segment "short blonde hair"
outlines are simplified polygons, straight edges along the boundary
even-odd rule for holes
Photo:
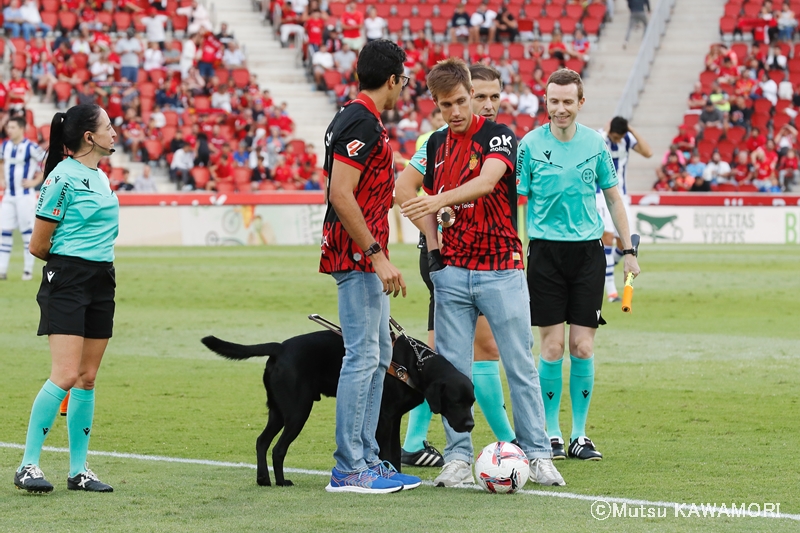
[[[439,62],[432,68],[427,77],[427,86],[435,101],[440,97],[455,91],[460,84],[469,92],[472,88],[471,77],[469,69],[463,60],[456,58],[449,58]]]

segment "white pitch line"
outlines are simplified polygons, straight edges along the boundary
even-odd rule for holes
[[[521,494],[594,502],[599,500],[604,502],[624,504],[636,506],[642,505],[647,506],[684,509],[688,512],[691,508],[690,504],[622,498],[607,496],[595,496],[574,493],[523,489],[517,492]],[[256,465],[247,463],[182,458],[163,456],[101,451],[94,451],[90,450],[88,455],[146,461],[203,465],[208,466],[257,469]],[[746,514],[750,518],[782,518],[800,521],[800,514],[781,513],[777,515],[763,511],[757,514]],[[330,476],[330,472],[314,470],[291,468],[284,468],[284,472],[307,475],[324,476]],[[730,510],[723,510],[715,505],[704,508],[708,514],[730,514]],[[23,444],[0,442],[0,448],[25,449]],[[45,446],[44,451],[60,453],[69,453],[69,449]],[[472,490],[481,488],[475,485],[457,487]],[[423,481],[423,485],[434,486],[431,481]]]

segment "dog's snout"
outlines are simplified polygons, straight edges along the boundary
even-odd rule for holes
[[[474,429],[475,423],[474,425],[474,420],[470,419],[471,420],[466,420],[463,425],[464,427],[464,432],[470,432]]]

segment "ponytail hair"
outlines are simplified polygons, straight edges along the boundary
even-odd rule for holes
[[[75,105],[65,113],[57,112],[54,116],[51,124],[49,148],[44,170],[45,179],[52,171],[65,158],[65,149],[72,155],[80,151],[84,143],[83,136],[85,132],[96,132],[100,126],[100,114],[101,108],[95,104]]]

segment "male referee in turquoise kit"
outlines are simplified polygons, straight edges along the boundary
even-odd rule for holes
[[[629,272],[636,276],[640,271],[631,241],[627,217],[617,185],[618,181],[610,155],[601,134],[576,122],[577,115],[584,102],[582,79],[575,71],[561,68],[551,75],[546,86],[546,103],[551,122],[527,134],[519,144],[516,172],[518,194],[528,197],[527,229],[530,240],[528,255],[528,284],[530,295],[532,325],[540,327],[541,347],[539,370],[546,420],[546,427],[555,459],[575,458],[586,460],[600,460],[602,455],[586,434],[586,422],[594,384],[594,337],[598,325],[605,323],[601,315],[606,265],[602,237],[604,225],[597,210],[595,196],[596,184],[602,189],[613,221],[623,244],[625,278]],[[562,390],[562,366],[565,344],[565,322],[569,323],[570,381],[573,426],[567,454],[559,425],[559,413]]]

